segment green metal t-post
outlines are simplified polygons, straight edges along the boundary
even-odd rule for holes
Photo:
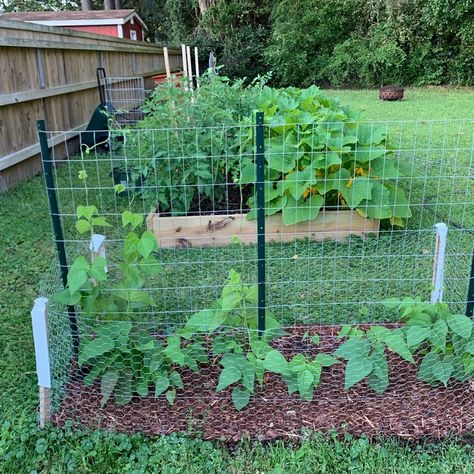
[[[266,291],[266,278],[265,265],[266,261],[265,234],[265,211],[264,207],[265,203],[264,192],[264,112],[257,112],[256,115],[256,195],[257,205],[257,251],[258,273],[258,334],[260,338],[265,330]]]
[[[48,199],[51,219],[55,238],[55,242],[57,251],[63,285],[67,287],[67,281],[68,267],[64,240],[56,193],[56,189],[54,180],[53,167],[48,145],[45,122],[43,119],[37,122],[37,127],[41,152],[41,156]],[[77,360],[79,345],[79,339],[76,315],[74,306],[68,306],[68,311],[70,327],[72,335],[72,342],[73,358]]]
[[[469,281],[467,298],[466,315],[467,316],[471,318],[473,317],[474,311],[474,249],[473,249],[471,265],[470,277]]]

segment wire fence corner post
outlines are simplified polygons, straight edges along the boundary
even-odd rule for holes
[[[474,312],[474,248],[473,248],[471,264],[469,281],[467,299],[466,310],[466,314],[469,318],[473,318]]]
[[[257,251],[258,273],[258,334],[260,338],[264,334],[265,328],[266,296],[266,272],[265,268],[266,260],[265,231],[265,211],[264,206],[265,202],[264,191],[264,112],[256,112],[256,187],[257,209]]]
[[[53,170],[53,166],[48,144],[45,120],[37,120],[37,128],[40,146],[41,156],[50,214],[58,257],[63,285],[65,289],[67,285],[67,280],[68,268],[64,238],[59,211]],[[72,339],[72,351],[74,360],[78,359],[79,339],[76,314],[73,306],[67,306]]]

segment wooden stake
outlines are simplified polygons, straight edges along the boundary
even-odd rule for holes
[[[49,423],[51,415],[51,378],[50,367],[49,346],[47,328],[47,319],[48,299],[44,297],[40,297],[35,300],[33,308],[31,312],[33,333],[36,361],[36,367],[39,389],[40,413],[40,427],[44,427]]]
[[[186,79],[186,89],[188,89],[189,78],[188,73],[186,47],[183,43],[181,46],[182,53],[183,73]]]
[[[169,60],[168,48],[167,47],[163,47],[163,53],[165,65],[166,72],[167,78],[169,78],[171,77],[171,73],[170,69]]]
[[[200,73],[199,66],[198,49],[196,46],[194,49],[195,68],[196,80],[196,85],[198,89],[199,87],[199,81]]]
[[[190,48],[188,45],[186,48],[187,59],[187,63],[189,78],[189,87],[192,91],[193,87],[193,80],[192,65]]]
[[[443,223],[439,223],[434,226],[436,233],[435,253],[434,257],[433,274],[432,282],[433,284],[433,290],[431,294],[431,303],[434,304],[438,302],[442,302],[443,298],[444,273],[445,261],[445,254],[446,248],[448,227]]]

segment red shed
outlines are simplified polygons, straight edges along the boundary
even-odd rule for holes
[[[54,11],[32,12],[17,12],[0,15],[0,18],[34,23],[51,26],[58,26],[83,31],[117,37],[143,41],[147,27],[134,9],[122,9],[120,10],[99,10],[77,11]]]

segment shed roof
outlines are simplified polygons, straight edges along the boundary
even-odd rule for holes
[[[7,19],[41,24],[53,26],[64,26],[102,24],[124,24],[133,18],[139,21],[142,26],[147,29],[146,25],[134,9],[121,9],[119,10],[98,10],[76,11],[52,11],[30,12],[17,12],[7,13],[0,15],[0,19]]]

